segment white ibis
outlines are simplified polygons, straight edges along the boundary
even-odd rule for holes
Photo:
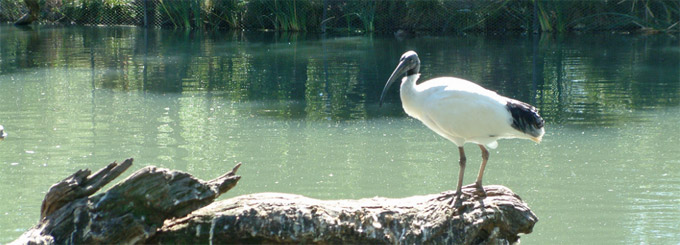
[[[419,120],[436,133],[456,144],[460,155],[459,163],[460,167],[455,196],[460,197],[466,161],[463,145],[468,142],[478,144],[482,154],[482,163],[475,184],[476,188],[483,192],[482,179],[489,153],[486,147],[496,149],[498,139],[514,138],[531,139],[539,144],[544,134],[544,121],[538,113],[536,108],[526,103],[499,95],[472,82],[460,78],[450,77],[439,77],[417,84],[419,76],[420,61],[415,51],[408,51],[401,56],[399,64],[388,80],[380,97],[380,105],[382,105],[386,92],[399,76],[407,74],[402,80],[400,88],[400,96],[403,108],[407,114]]]

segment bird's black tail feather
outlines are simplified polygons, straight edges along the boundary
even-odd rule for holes
[[[506,105],[507,110],[511,113],[513,120],[512,127],[526,134],[530,135],[534,137],[540,137],[541,132],[540,129],[544,127],[544,121],[538,113],[536,108],[526,103],[517,100],[509,99]]]

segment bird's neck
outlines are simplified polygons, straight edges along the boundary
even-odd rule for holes
[[[400,96],[403,104],[410,104],[414,102],[413,100],[415,95],[416,95],[417,90],[416,83],[420,75],[421,74],[418,73],[410,75],[404,77],[401,84],[400,89]]]

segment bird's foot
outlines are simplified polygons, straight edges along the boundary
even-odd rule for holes
[[[475,186],[476,188],[475,194],[479,196],[483,196],[484,197],[486,196],[486,192],[482,185],[480,184]]]
[[[451,197],[451,199],[448,204],[449,204],[449,206],[453,208],[458,207],[460,207],[462,203],[462,191],[457,191],[459,192],[455,192]]]
[[[439,201],[443,201],[448,200],[448,205],[455,207],[460,206],[462,200],[461,196],[464,194],[460,191],[456,192],[448,191],[446,192],[441,193],[441,196],[437,197],[438,202]]]
[[[462,188],[465,189],[470,189],[474,188],[475,190],[469,194],[482,197],[486,197],[486,192],[482,185],[479,183],[472,183],[474,184],[467,185]]]
[[[450,191],[448,192],[442,193],[442,196],[438,197],[438,201],[443,201],[449,199],[448,203],[452,208],[456,208],[461,206],[464,200],[477,197],[481,197],[483,198],[487,196],[486,192],[482,185],[477,183],[475,183],[468,185],[464,186],[461,190],[454,192]],[[470,189],[474,189],[475,191],[471,190]]]

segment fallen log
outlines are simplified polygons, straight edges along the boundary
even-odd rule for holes
[[[157,168],[152,166],[141,169],[105,192],[92,196],[96,192],[132,165],[132,158],[120,163],[113,163],[93,174],[88,170],[81,170],[51,187],[43,202],[40,222],[16,240],[13,244],[45,244],[160,243],[188,244],[227,243],[320,243],[421,244],[425,243],[470,244],[486,243],[505,244],[519,242],[519,234],[529,234],[538,219],[523,201],[508,188],[501,186],[485,186],[485,193],[477,192],[474,186],[466,186],[459,202],[453,208],[449,202],[453,196],[451,192],[397,199],[377,198],[354,200],[319,200],[297,195],[277,193],[261,193],[241,196],[212,203],[216,197],[234,187],[241,177],[235,174],[240,164],[227,173],[211,181],[199,180],[187,173]]]
[[[485,187],[486,195],[478,195],[474,186],[469,186],[464,189],[465,194],[460,205],[452,208],[449,203],[452,193],[444,193],[398,199],[378,198],[355,200],[319,200],[297,195],[277,193],[263,193],[241,196],[215,203],[198,210],[185,217],[169,221],[151,238],[147,242],[152,243],[173,244],[196,243],[321,243],[382,244],[507,244],[518,242],[520,233],[529,234],[538,219],[523,201],[507,187],[494,185]]]

